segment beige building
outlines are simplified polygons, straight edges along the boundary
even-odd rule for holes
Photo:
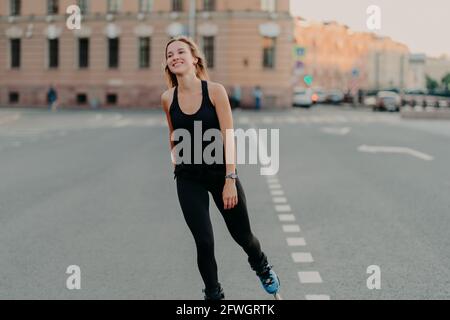
[[[261,86],[264,94],[263,107],[290,107],[291,101],[293,28],[294,24],[289,8],[289,0],[195,0],[195,10],[191,10],[194,1],[181,0],[0,0],[0,106],[46,106],[48,86],[53,84],[57,91],[59,105],[66,108],[99,106],[104,107],[159,107],[160,95],[166,87],[163,69],[165,46],[170,37],[193,32],[208,61],[211,80],[224,84],[231,94],[233,85],[241,85],[243,106],[253,106],[252,88],[257,85]],[[70,5],[78,5],[81,10],[81,28],[72,30],[75,21],[73,13],[65,14]]]
[[[302,79],[305,74],[313,77],[313,86],[328,89],[340,89],[345,91],[350,90],[365,89],[369,90],[395,87],[400,88],[405,86],[407,78],[409,51],[407,47],[388,38],[379,37],[372,33],[354,32],[346,26],[333,21],[329,22],[320,22],[308,21],[297,17],[295,34],[297,46],[301,47],[303,56],[297,57],[300,70],[297,70],[297,85],[302,85]]]
[[[409,58],[409,75],[407,89],[411,90],[415,90],[426,91],[426,70],[425,70],[427,58],[425,54],[411,54]]]
[[[409,57],[410,64],[408,84],[408,89],[414,90],[427,91],[426,82],[426,78],[427,76],[434,80],[438,82],[439,86],[442,86],[442,79],[446,74],[450,73],[450,60],[448,56],[444,55],[437,57],[428,57],[424,54],[411,54],[410,59]]]
[[[450,60],[448,56],[446,55],[441,55],[443,56],[435,57],[427,57],[425,67],[425,75],[426,75],[435,80],[441,85],[442,83],[442,78],[449,73],[450,73]]]

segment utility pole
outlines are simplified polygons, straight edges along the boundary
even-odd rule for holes
[[[196,0],[190,0],[189,15],[189,35],[195,42],[196,40]]]

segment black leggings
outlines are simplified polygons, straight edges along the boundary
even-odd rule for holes
[[[266,258],[262,252],[260,244],[258,240],[252,233],[247,210],[245,194],[239,179],[236,180],[236,184],[238,197],[238,203],[234,208],[227,210],[224,209],[222,194],[225,180],[215,179],[209,179],[208,176],[200,178],[189,178],[177,176],[177,191],[179,200],[183,214],[189,228],[193,235],[196,244],[197,252],[197,261],[199,270],[207,290],[215,288],[218,286],[217,266],[214,253],[214,237],[209,212],[209,196],[208,191],[211,193],[215,203],[222,215],[229,231],[234,240],[241,246],[248,256],[248,260],[252,268],[254,268],[261,263],[261,259]]]

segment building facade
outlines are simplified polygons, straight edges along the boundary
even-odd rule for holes
[[[296,69],[297,79],[297,85],[301,86],[304,74],[313,78],[313,86],[328,89],[338,89],[346,91],[357,91],[358,89],[371,90],[396,87],[401,88],[405,87],[408,78],[409,50],[406,46],[386,37],[380,37],[370,32],[354,32],[345,25],[333,21],[327,22],[320,22],[308,21],[297,17],[295,31],[296,43],[301,53],[296,57],[297,63]]]
[[[146,108],[159,107],[161,93],[167,89],[163,70],[165,46],[170,37],[191,33],[206,56],[211,80],[223,83],[231,95],[234,85],[241,86],[243,107],[253,107],[252,91],[255,86],[260,85],[264,93],[263,108],[282,108],[291,106],[292,54],[294,22],[289,9],[289,0],[136,0],[0,0],[0,106],[47,106],[47,90],[52,85],[57,90],[59,106],[83,108],[99,107]],[[77,18],[73,11],[65,11],[72,5],[76,5],[81,9],[80,29],[75,29]]]

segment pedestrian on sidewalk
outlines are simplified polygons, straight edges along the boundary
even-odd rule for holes
[[[53,86],[54,85],[51,85],[47,93],[47,98],[48,106],[50,111],[56,111],[57,107],[57,97],[58,99],[57,93]]]
[[[203,291],[205,300],[224,300],[224,292],[218,278],[218,271],[214,250],[214,240],[209,209],[209,192],[221,214],[233,239],[240,245],[247,255],[250,266],[256,273],[264,289],[271,294],[277,294],[279,287],[279,280],[263,251],[259,241],[251,231],[244,189],[237,175],[235,161],[226,162],[226,159],[235,159],[235,150],[234,139],[227,140],[226,130],[234,130],[231,108],[226,90],[223,85],[209,80],[204,56],[191,38],[183,36],[171,39],[167,44],[165,53],[166,63],[165,72],[169,89],[162,94],[161,101],[166,114],[170,137],[170,145],[178,198],[185,221],[193,236],[196,246],[198,268],[205,286]],[[194,157],[195,149],[205,151],[206,147],[201,140],[201,146],[195,146],[194,135],[194,127],[197,131],[198,121],[201,125],[202,135],[209,129],[218,130],[223,158],[219,161],[215,160],[212,164],[202,158],[200,162]],[[182,155],[177,153],[181,141],[185,146],[185,134],[180,142],[176,139],[177,133],[190,133],[191,142],[189,151],[181,148]],[[225,156],[228,151],[231,156]]]
[[[233,104],[233,108],[240,108],[242,95],[242,91],[240,85],[236,84],[235,86],[234,84],[232,98]]]
[[[263,93],[260,86],[258,84],[254,89],[253,93],[255,100],[255,108],[256,110],[260,110],[261,108],[261,103],[263,95]]]

